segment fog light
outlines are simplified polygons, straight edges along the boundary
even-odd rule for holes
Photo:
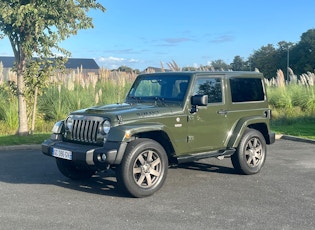
[[[105,153],[101,154],[99,154],[97,155],[97,159],[100,163],[104,163],[106,161],[107,157]]]

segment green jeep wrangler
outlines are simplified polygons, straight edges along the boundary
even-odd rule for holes
[[[230,157],[235,170],[243,174],[254,174],[259,172],[263,166],[266,158],[266,144],[272,144],[275,140],[275,134],[270,131],[269,124],[271,117],[271,111],[268,107],[266,90],[262,73],[253,72],[164,72],[166,73],[143,74],[137,77],[127,95],[124,103],[98,106],[72,112],[65,120],[59,121],[53,126],[51,138],[42,143],[42,152],[56,159],[57,167],[64,176],[74,180],[91,178],[96,172],[111,168],[115,169],[118,184],[134,197],[143,197],[151,195],[161,188],[166,178],[169,165],[189,162],[211,157],[223,158]]]

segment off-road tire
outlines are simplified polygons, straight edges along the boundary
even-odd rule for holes
[[[254,129],[247,129],[244,134],[235,153],[231,156],[231,160],[234,167],[237,172],[243,174],[249,175],[258,173],[264,165],[266,158],[267,151],[266,150],[266,142],[262,134],[258,131]]]
[[[163,147],[159,143],[155,141],[150,139],[140,138],[129,143],[126,149],[124,157],[121,163],[117,168],[116,172],[117,176],[118,185],[127,192],[134,197],[144,197],[149,196],[158,191],[163,185],[167,175],[168,169],[168,158],[166,153]]]

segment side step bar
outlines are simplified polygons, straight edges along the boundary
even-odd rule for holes
[[[224,156],[230,156],[237,150],[235,149],[229,149],[222,151],[207,152],[191,154],[183,156],[177,157],[178,164],[189,162],[191,162],[207,158]]]

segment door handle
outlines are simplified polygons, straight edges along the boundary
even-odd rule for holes
[[[216,112],[218,113],[216,114],[222,115],[226,115],[228,112],[225,110],[220,110]]]

